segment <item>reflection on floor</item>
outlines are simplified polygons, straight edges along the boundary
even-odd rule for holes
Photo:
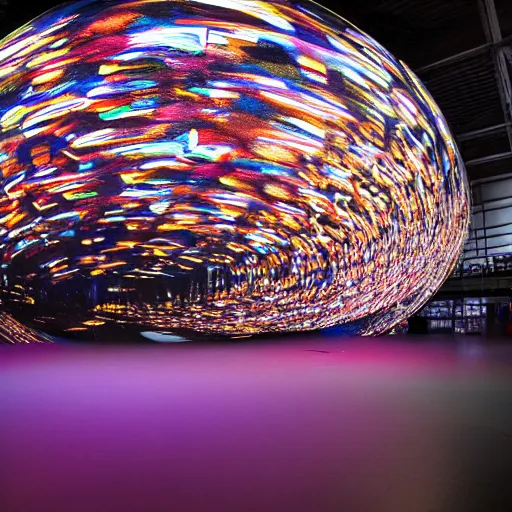
[[[81,511],[296,511],[463,512],[512,510],[511,470],[512,440],[512,343],[504,339],[495,344],[471,338],[420,338],[342,339],[331,337],[215,345],[184,344],[113,347],[109,346],[40,345],[0,346],[0,509],[4,512]]]

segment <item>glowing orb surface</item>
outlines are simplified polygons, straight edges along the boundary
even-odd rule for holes
[[[2,308],[18,321],[49,333],[91,336],[120,327],[144,332],[243,335],[324,328],[344,323],[351,332],[366,334],[384,332],[413,313],[434,293],[453,268],[465,237],[469,215],[468,187],[460,157],[441,112],[413,73],[371,38],[332,13],[309,1],[181,0],[108,2],[87,0],[48,12],[0,42],[0,220]]]

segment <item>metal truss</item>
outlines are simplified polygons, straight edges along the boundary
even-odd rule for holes
[[[511,154],[512,154],[512,85],[508,65],[508,60],[511,54],[511,47],[503,44],[503,39],[498,17],[494,0],[479,0],[479,3],[483,26],[488,43],[493,46],[493,54],[495,69],[502,105]]]

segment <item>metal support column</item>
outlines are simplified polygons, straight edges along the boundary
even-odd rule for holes
[[[493,49],[495,65],[495,71],[498,82],[499,90],[507,126],[507,131],[510,147],[512,151],[512,128],[510,123],[512,122],[512,88],[511,79],[507,65],[507,47],[503,45],[503,39],[494,0],[479,0],[480,8],[482,19],[487,41],[493,45]]]

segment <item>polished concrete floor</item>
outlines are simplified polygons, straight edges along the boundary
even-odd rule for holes
[[[0,508],[1,512],[204,511],[255,511],[510,512],[512,508],[512,342],[491,343],[471,338],[425,338],[271,340],[228,345],[176,344],[169,346],[4,346],[0,348]]]

